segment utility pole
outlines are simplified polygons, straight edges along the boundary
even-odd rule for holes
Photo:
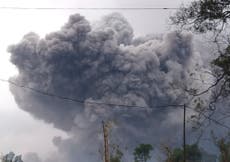
[[[183,151],[184,155],[183,162],[186,162],[186,106],[184,103],[184,110],[183,125]]]
[[[104,140],[104,162],[110,162],[109,148],[108,135],[108,126],[103,120],[102,123],[103,128]]]

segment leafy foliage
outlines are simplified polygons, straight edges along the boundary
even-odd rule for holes
[[[21,155],[15,156],[16,155],[12,152],[9,152],[9,153],[5,155],[1,158],[2,162],[23,162],[21,158]]]
[[[119,147],[119,145],[112,145],[112,149],[110,158],[110,162],[121,162],[122,160],[123,154]]]
[[[229,162],[230,160],[230,133],[228,133],[226,137],[218,138],[214,135],[214,132],[211,132],[213,139],[214,142],[218,148],[220,153],[219,158],[219,162]]]
[[[135,148],[134,153],[133,152],[135,162],[145,162],[149,159],[151,158],[150,153],[153,149],[152,145],[148,144],[141,144]]]
[[[191,3],[188,7],[181,7],[177,13],[173,16],[171,18],[172,22],[177,25],[186,26],[195,31],[203,33],[204,32],[208,31],[217,30],[219,26],[220,28],[220,23],[226,23],[227,21],[230,17],[230,10],[229,12],[230,1],[222,0],[198,0],[200,1],[195,1]]]
[[[199,162],[201,162],[202,159],[202,155],[200,150],[197,144],[193,144],[191,145],[186,145],[186,161]],[[166,155],[167,157],[166,162],[183,162],[184,156],[184,150],[181,148],[176,148],[172,150],[167,147],[163,148],[166,150],[167,155]]]
[[[223,139],[220,139],[218,142],[218,146],[221,154],[220,155],[220,162],[229,162],[230,158],[230,141],[228,141],[228,142]]]

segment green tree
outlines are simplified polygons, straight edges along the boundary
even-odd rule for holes
[[[191,145],[186,145],[186,161],[191,162],[201,162],[202,158],[202,155],[200,150],[197,144],[193,144]],[[170,147],[164,147],[165,152],[166,154],[166,158],[165,162],[183,162],[184,156],[184,152],[182,148],[175,148],[172,150],[168,148]]]
[[[229,162],[230,160],[230,142],[228,141],[229,142],[225,141],[223,138],[218,141],[218,147],[220,152],[220,156],[219,159],[220,157],[220,162]]]
[[[229,162],[230,160],[230,133],[228,133],[225,137],[219,138],[216,137],[213,131],[211,133],[214,143],[217,147],[218,148],[220,153],[219,158],[219,162]]]
[[[150,153],[153,149],[152,145],[150,144],[141,144],[139,145],[135,148],[133,153],[135,162],[145,162],[150,159],[151,159]]]
[[[123,154],[119,147],[119,145],[113,144],[111,147],[110,158],[110,162],[121,162],[122,160]]]

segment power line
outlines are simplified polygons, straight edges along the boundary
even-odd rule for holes
[[[197,113],[201,113],[199,114],[201,115],[206,119],[208,119],[217,125],[221,126],[229,130],[230,130],[230,127],[222,123],[215,119],[214,119],[210,116],[205,114],[201,111]],[[194,109],[188,106],[185,107],[191,110],[196,111]]]
[[[183,109],[185,105],[183,104],[174,104],[162,105],[151,107],[140,106],[132,105],[119,104],[102,102],[91,101],[87,101],[74,98],[71,98],[54,94],[49,92],[47,92],[23,85],[20,85],[15,82],[8,80],[4,79],[0,79],[0,81],[5,82],[14,86],[25,89],[30,90],[37,93],[41,94],[45,96],[53,97],[58,99],[63,100],[80,103],[83,104],[88,104],[101,105],[105,105],[115,107],[133,108],[136,108],[146,110],[160,109],[163,110],[169,108],[174,109],[178,108]],[[213,122],[217,125],[221,126],[229,130],[230,130],[230,127],[220,122],[201,112],[199,112],[204,118],[208,119]],[[194,109],[186,105],[186,109],[189,109],[195,111]],[[162,109],[163,108],[165,109]]]
[[[19,85],[16,83],[12,81],[3,79],[0,79],[0,81],[8,83],[21,88],[28,89],[37,93],[39,93],[47,96],[54,97],[65,100],[67,100],[84,104],[85,102],[85,101],[77,99],[74,99],[62,96],[57,95],[39,90],[38,90],[34,88],[28,87],[24,85]],[[178,108],[182,108],[184,109],[183,130],[184,154],[184,162],[186,161],[186,148],[185,150],[186,144],[186,140],[185,142],[186,136],[185,132],[186,126],[185,127],[186,120],[186,116],[185,111],[186,113],[186,108],[185,104],[181,105],[169,105],[155,106],[154,108],[169,108],[174,107]],[[110,162],[109,156],[108,143],[108,131],[106,127],[104,122],[102,121],[103,126],[104,138],[104,152],[105,162]],[[117,104],[101,102],[89,102],[87,101],[86,103],[101,105],[115,106],[122,107],[136,108],[149,109],[153,109],[153,108],[147,107],[137,106],[133,105],[129,105]]]
[[[33,91],[34,92],[41,94],[45,96],[53,97],[58,99],[65,100],[73,102],[75,102],[83,104],[90,104],[101,105],[105,105],[115,107],[133,108],[143,109],[144,110],[148,110],[164,108],[172,108],[174,109],[179,107],[183,107],[184,105],[177,104],[173,104],[163,105],[151,107],[142,106],[130,105],[121,104],[109,103],[104,102],[88,101],[83,100],[74,98],[71,98],[63,96],[48,92],[43,92],[45,91],[40,90],[30,87],[23,85],[19,85],[18,83],[8,80],[4,79],[0,79],[0,81],[5,82],[17,87]]]
[[[174,7],[123,7],[125,8],[121,7],[108,7],[110,8],[104,7],[75,7],[71,8],[67,7],[61,8],[63,7],[13,7],[4,6],[0,7],[1,10],[176,10],[180,8]]]
[[[184,162],[186,159],[186,148],[185,150],[186,144],[186,140],[185,142],[186,136],[185,132],[186,126],[185,128],[186,114],[186,110],[187,108],[191,110],[195,111],[193,108],[189,107],[184,104],[183,105],[177,104],[168,105],[164,105],[152,107],[148,107],[131,105],[118,104],[101,102],[90,101],[86,101],[78,99],[75,99],[57,95],[52,93],[46,92],[30,87],[28,87],[24,85],[20,85],[12,81],[4,79],[0,79],[0,81],[4,82],[8,82],[7,83],[15,86],[21,88],[28,89],[32,91],[46,96],[58,98],[58,99],[70,101],[79,103],[83,104],[87,103],[89,104],[102,105],[122,107],[128,108],[139,108],[144,110],[149,109],[149,110],[153,110],[153,108],[157,109],[162,108],[179,108],[184,110],[184,116],[183,123],[184,121],[183,128],[183,138],[184,156]],[[216,120],[205,114],[201,112],[200,113],[204,118],[208,119],[218,125],[229,130],[230,130],[230,127]],[[166,109],[162,109],[160,110],[164,110]]]

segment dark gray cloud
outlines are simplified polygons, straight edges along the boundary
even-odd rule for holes
[[[135,141],[157,143],[160,137],[168,138],[173,136],[176,138],[178,127],[180,111],[171,109],[165,110],[161,109],[152,111],[132,110],[129,107],[123,110],[107,106],[87,104],[87,101],[95,101],[111,103],[153,107],[160,105],[174,104],[182,102],[185,96],[184,92],[180,89],[174,87],[180,87],[194,84],[189,81],[190,73],[194,68],[197,57],[193,51],[191,34],[172,32],[163,36],[150,36],[135,38],[133,32],[132,28],[125,18],[118,13],[114,13],[106,16],[100,21],[92,25],[82,16],[78,14],[70,16],[69,20],[59,31],[48,34],[45,38],[40,38],[34,33],[30,33],[24,36],[18,44],[8,47],[11,54],[11,62],[19,69],[19,73],[16,77],[11,78],[14,82],[47,92],[84,101],[84,104],[63,101],[53,97],[49,97],[12,86],[11,90],[19,107],[28,112],[35,117],[52,124],[56,127],[69,133],[70,137],[66,139],[59,137],[55,137],[53,141],[60,153],[56,155],[60,161],[64,159],[69,162],[86,159],[92,161],[97,156],[97,150],[103,137],[99,134],[101,130],[101,119],[105,120],[109,119],[114,121],[113,136],[120,138],[123,145],[135,146]]]

